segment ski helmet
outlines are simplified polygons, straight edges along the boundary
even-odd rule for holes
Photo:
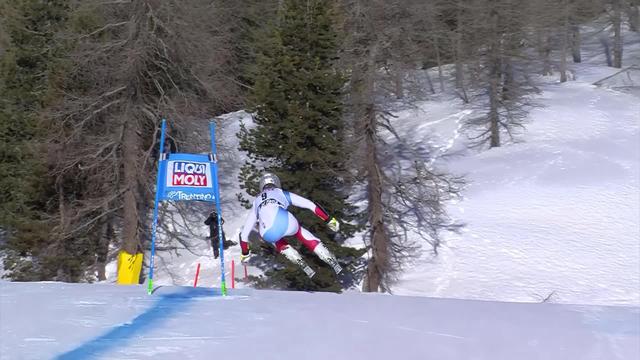
[[[281,184],[280,180],[277,175],[268,172],[263,174],[260,178],[259,185],[260,191],[264,190],[265,186],[270,185],[272,185],[278,188],[281,188]]]

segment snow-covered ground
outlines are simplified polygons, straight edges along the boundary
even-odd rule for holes
[[[530,359],[561,360],[572,359],[595,360],[638,359],[640,355],[640,312],[637,308],[548,304],[524,304],[351,293],[345,294],[242,290],[232,291],[228,297],[222,297],[212,288],[162,287],[149,297],[142,286],[131,286],[43,283],[0,283],[0,360],[181,359],[237,358],[242,359],[430,359],[525,360]]]
[[[557,301],[579,303],[621,303],[640,304],[640,230],[639,226],[640,100],[631,96],[601,89],[579,82],[547,87],[539,100],[545,107],[533,110],[524,142],[448,160],[446,166],[455,173],[466,174],[470,184],[464,193],[464,200],[449,206],[453,217],[467,224],[461,235],[449,234],[438,259],[427,258],[407,273],[396,287],[396,293],[451,297],[530,301],[553,292]]]
[[[407,134],[416,130],[440,134],[440,147],[461,155],[437,161],[435,165],[466,176],[469,185],[463,193],[463,200],[449,205],[449,210],[453,218],[466,224],[461,234],[447,234],[439,256],[435,259],[428,253],[402,276],[394,288],[396,294],[510,301],[540,301],[548,297],[548,301],[579,304],[640,304],[640,98],[634,95],[592,85],[596,81],[619,71],[605,66],[604,56],[587,43],[584,63],[571,65],[576,80],[560,84],[557,76],[540,79],[542,94],[534,98],[537,105],[527,119],[526,132],[517,138],[517,142],[487,151],[466,151],[467,137],[459,134],[461,121],[474,113],[459,102],[449,101],[447,107],[427,101],[414,110],[401,112],[396,121]],[[640,63],[640,37],[629,32],[624,56],[627,65]]]

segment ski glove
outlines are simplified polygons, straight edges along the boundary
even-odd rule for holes
[[[252,252],[250,250],[245,254],[241,254],[240,256],[240,260],[243,265],[246,265],[252,256]]]
[[[329,228],[334,232],[336,232],[338,231],[340,227],[340,223],[338,221],[335,217],[332,217],[327,223]]]

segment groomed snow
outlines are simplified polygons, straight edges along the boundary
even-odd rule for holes
[[[640,313],[639,308],[507,303],[350,293],[346,294],[243,290],[231,291],[228,297],[222,297],[212,288],[161,287],[150,297],[143,286],[129,286],[47,283],[0,283],[0,359],[12,360],[169,359],[202,359],[223,358],[246,359],[319,359],[456,359],[497,360],[636,359],[640,357]]]

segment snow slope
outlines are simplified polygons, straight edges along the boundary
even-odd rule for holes
[[[350,293],[346,294],[237,290],[224,298],[211,288],[161,287],[149,297],[142,286],[127,286],[45,283],[0,283],[0,360],[149,359],[210,359],[215,358],[266,359],[451,359],[523,360],[532,359],[560,360],[571,359],[637,359],[640,355],[640,312],[639,308],[546,304],[523,304]]]
[[[522,301],[534,301],[555,291],[555,301],[579,303],[619,303],[640,304],[640,194],[639,190],[640,138],[640,100],[630,95],[601,89],[576,81],[560,85],[548,85],[538,100],[544,106],[533,110],[523,142],[439,162],[456,174],[465,174],[470,183],[461,202],[449,206],[452,217],[467,224],[461,235],[449,234],[438,259],[431,259],[428,255],[402,278],[395,291],[399,294],[425,294],[434,296]],[[466,139],[459,136],[458,141],[462,144]]]
[[[617,92],[591,84],[619,70],[604,66],[604,57],[587,42],[584,64],[572,64],[576,80],[561,84],[557,82],[558,76],[540,78],[542,93],[534,99],[537,104],[527,119],[526,132],[501,148],[479,151],[466,150],[468,138],[459,132],[464,119],[475,115],[474,110],[453,99],[446,101],[449,106],[431,102],[420,103],[418,108],[399,112],[395,121],[406,136],[414,136],[416,129],[422,134],[437,134],[428,140],[456,157],[439,158],[434,165],[465,176],[470,185],[464,191],[462,201],[450,204],[448,208],[453,218],[467,225],[461,234],[445,234],[445,242],[437,259],[427,253],[404,274],[394,288],[396,294],[512,301],[548,301],[579,304],[640,304],[640,98],[635,94]],[[626,33],[625,64],[640,63],[640,37],[632,33]]]

